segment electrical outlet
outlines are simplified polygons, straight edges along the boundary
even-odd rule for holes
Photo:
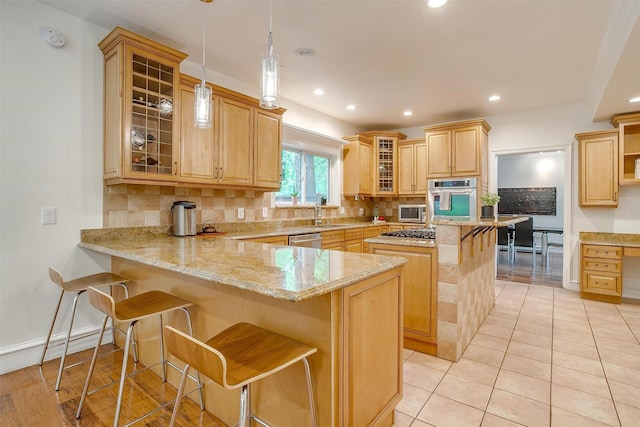
[[[340,215],[344,215],[345,214],[345,210],[344,206],[341,206],[339,209],[339,211]]]
[[[56,208],[54,207],[48,207],[46,208],[42,208],[42,224],[45,225],[49,225],[56,224]]]
[[[359,211],[359,216],[363,216],[364,214],[364,210],[363,208],[359,208],[358,213]]]
[[[268,216],[268,209],[267,207],[263,207],[262,210],[262,217],[265,218]]]
[[[244,208],[238,208],[238,212],[237,213],[238,219],[244,219],[245,215],[245,213]]]

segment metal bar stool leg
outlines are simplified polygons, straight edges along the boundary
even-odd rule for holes
[[[120,381],[118,394],[113,426],[118,427],[119,419],[122,405],[122,401],[126,376],[126,371],[131,340],[132,331],[137,321],[132,321],[129,326],[127,332],[127,337],[123,356],[121,376]]]
[[[241,390],[240,399],[240,415],[239,420],[238,427],[244,427],[247,420],[247,417],[248,407],[249,396],[248,385],[244,385]],[[250,424],[250,418],[249,421]],[[249,427],[251,426],[246,426]]]
[[[317,414],[316,410],[314,392],[311,374],[310,367],[306,357],[301,360],[304,362],[307,385],[309,402],[312,421],[312,426],[317,427]]]
[[[63,351],[61,358],[59,367],[58,374],[55,386],[55,391],[59,391],[62,375],[64,369],[66,357],[67,353],[74,320],[77,307],[78,300],[81,294],[86,291],[81,291],[76,293],[74,299],[72,307],[71,316],[69,323],[69,326],[65,340]]]
[[[188,380],[188,373],[191,365],[186,364],[183,371],[179,385],[172,415],[170,422],[169,427],[174,427],[175,423],[177,419],[178,412],[185,389],[187,378]]]
[[[86,398],[89,387],[92,374],[94,370],[100,344],[102,340],[106,326],[109,316],[105,316],[103,322],[98,339],[91,361],[84,387],[78,407],[76,415],[76,419],[79,419],[81,416],[83,405]]]
[[[60,293],[60,297],[54,314],[48,334],[38,366],[42,366],[49,344],[53,329],[54,329],[55,323],[63,298],[65,292],[63,288]]]

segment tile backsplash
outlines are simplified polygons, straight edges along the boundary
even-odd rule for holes
[[[290,219],[313,219],[314,213],[313,206],[272,206],[272,193],[252,190],[238,190],[129,184],[104,185],[103,198],[103,228],[130,227],[163,226],[172,225],[171,207],[174,201],[188,200],[196,203],[197,224],[212,220],[218,223],[233,222],[278,221]],[[346,209],[342,216],[337,205],[323,207],[324,218],[359,217],[359,209],[363,208],[363,217],[373,217],[374,206],[378,206],[380,214],[391,220],[397,218],[398,203],[424,203],[425,199],[416,197],[408,198],[367,198],[359,200],[341,198],[340,205]],[[244,220],[237,219],[238,208],[244,208]],[[267,207],[268,214],[266,218],[262,218],[262,207]]]

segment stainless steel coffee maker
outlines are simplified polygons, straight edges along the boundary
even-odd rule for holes
[[[196,235],[196,206],[195,202],[187,201],[177,201],[173,203],[171,210],[173,214],[173,236],[192,236]]]

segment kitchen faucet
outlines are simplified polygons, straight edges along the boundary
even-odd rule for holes
[[[314,226],[318,226],[322,225],[322,212],[321,208],[322,194],[318,193],[316,195],[314,213]]]

